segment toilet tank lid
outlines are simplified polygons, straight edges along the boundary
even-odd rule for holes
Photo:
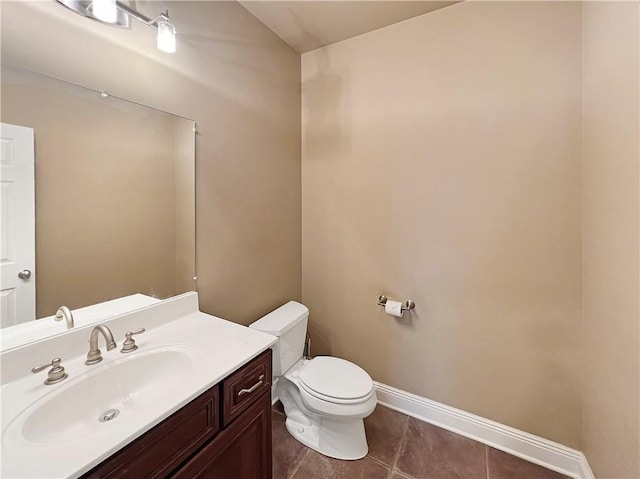
[[[249,325],[249,327],[276,336],[280,336],[304,319],[308,316],[309,312],[307,307],[295,301],[291,301],[264,316],[260,319]]]

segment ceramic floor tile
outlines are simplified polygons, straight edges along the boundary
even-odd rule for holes
[[[488,463],[489,479],[570,479],[563,475],[497,450],[489,447],[488,454]]]
[[[369,456],[359,461],[341,461],[328,458],[306,447],[292,437],[286,429],[281,402],[273,407],[273,479],[570,479],[565,476],[538,466],[437,427],[406,416],[379,405],[374,412],[365,422],[369,446]],[[391,468],[397,452],[397,461],[392,473]]]
[[[308,450],[305,446],[291,436],[286,429],[284,416],[275,412],[272,415],[272,441],[273,479],[290,479],[293,473]]]
[[[402,442],[395,468],[400,472],[418,479],[486,479],[485,445],[437,427],[417,420],[413,418],[409,418],[408,426]]]
[[[312,450],[304,459],[294,476],[294,479],[387,479],[389,475],[390,469],[383,465],[367,457],[356,461],[345,461],[328,458]]]
[[[399,449],[403,433],[408,420],[408,416],[385,407],[378,405],[372,414],[364,420],[367,439],[369,447],[369,456],[391,467]]]

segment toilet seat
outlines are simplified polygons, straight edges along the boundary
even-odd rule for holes
[[[343,359],[326,356],[318,356],[309,362],[300,373],[298,384],[308,394],[318,399],[337,404],[346,404],[361,403],[369,398],[373,391],[373,383],[371,377],[360,367]]]

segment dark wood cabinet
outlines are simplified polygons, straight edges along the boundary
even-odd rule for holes
[[[270,448],[265,448],[265,443],[271,441],[271,425],[270,394],[263,394],[259,400],[249,408],[214,440],[207,445],[176,473],[175,479],[191,479],[195,478],[210,479],[243,479],[270,478],[272,466]]]
[[[229,376],[222,381],[222,390],[224,398],[222,412],[222,423],[225,427],[229,424],[251,405],[255,399],[264,393],[271,390],[272,381],[271,362],[271,354],[265,356],[261,356],[257,358],[249,364]]]
[[[271,479],[271,350],[268,350],[209,390],[84,475],[83,479],[109,478],[156,479],[172,477],[184,479]]]
[[[190,457],[191,453],[214,437],[219,429],[219,388],[214,387],[175,413],[160,424],[103,462],[83,477],[92,479],[139,478],[161,478],[168,477],[172,471]]]

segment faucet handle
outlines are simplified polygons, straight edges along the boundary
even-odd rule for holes
[[[121,349],[121,353],[129,353],[134,351],[139,347],[135,344],[135,340],[131,336],[139,334],[146,332],[145,328],[141,328],[133,332],[129,331],[124,334],[126,338]]]
[[[40,372],[49,367],[52,367],[48,372],[47,378],[44,382],[45,385],[52,385],[65,379],[69,376],[65,371],[64,367],[61,366],[61,358],[55,358],[49,363],[45,364],[32,368],[31,372],[35,374]]]

